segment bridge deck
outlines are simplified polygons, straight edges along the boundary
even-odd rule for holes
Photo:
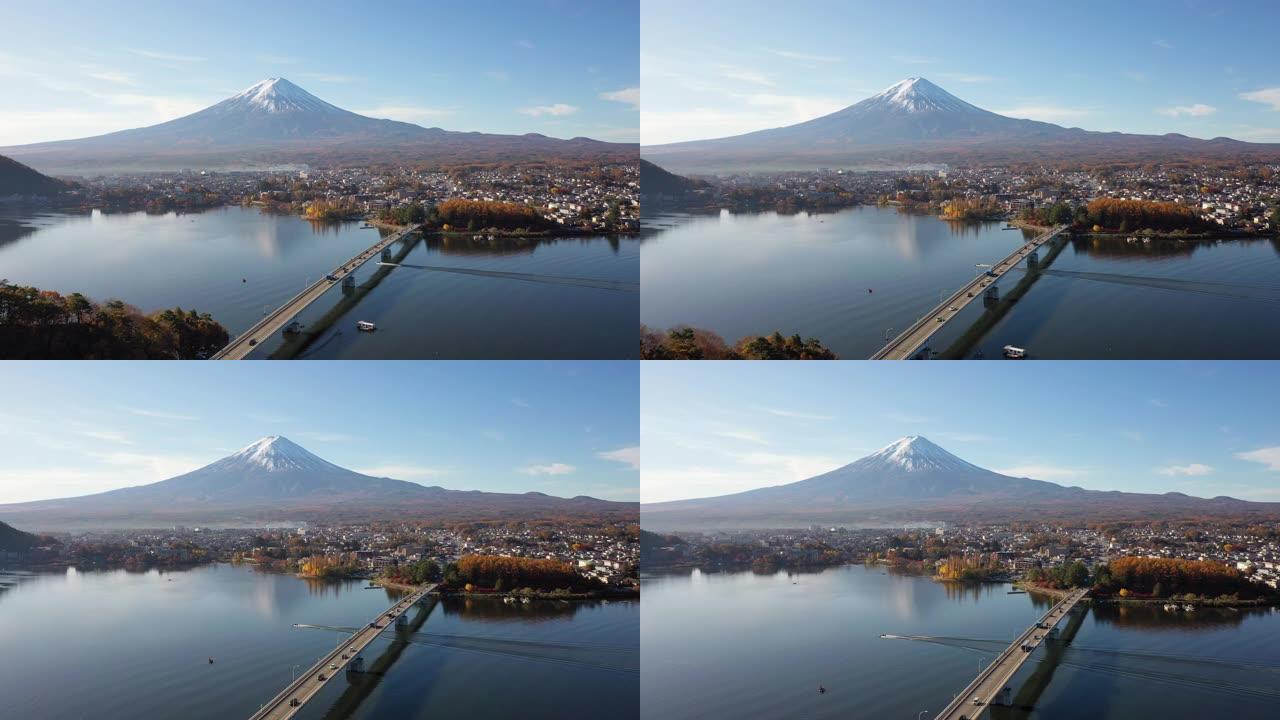
[[[396,618],[409,610],[417,602],[435,589],[438,584],[430,584],[403,598],[373,621],[379,627],[363,626],[346,641],[322,658],[251,716],[251,720],[279,720],[293,717],[328,683],[333,682],[352,660],[388,627],[393,627]],[[290,706],[290,701],[295,698],[299,700],[298,706]],[[326,680],[318,680],[321,674],[325,674]],[[329,667],[335,665],[336,669]]]
[[[934,716],[935,720],[975,720],[981,716],[1025,662],[1042,643],[1048,632],[1058,624],[1087,593],[1088,589],[1078,589],[1068,595],[1017,638],[958,695],[941,712]],[[1022,651],[1024,645],[1029,646],[1032,651]]]
[[[323,277],[265,317],[214,355],[211,359],[243,359],[248,356],[255,346],[283,328],[302,310],[320,297],[332,286],[339,283],[363,263],[397,241],[418,230],[421,226],[411,226],[404,230],[382,238],[376,243],[341,265],[330,273],[337,279],[333,280]],[[249,341],[257,341],[252,346]]]
[[[986,287],[996,282],[1020,263],[1022,259],[1066,230],[1068,226],[1060,225],[1027,242],[991,268],[994,277],[985,273],[974,279],[937,306],[870,358],[874,360],[885,359],[908,359],[914,356],[939,329],[943,327],[972,301],[981,299]]]

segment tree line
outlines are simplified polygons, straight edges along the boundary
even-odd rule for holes
[[[498,592],[510,591],[517,588],[530,588],[540,590],[569,589],[581,584],[582,578],[569,563],[553,559],[479,555],[465,555],[445,569],[445,583],[456,586],[462,584],[471,589],[491,589]]]
[[[207,313],[173,308],[147,315],[117,299],[98,304],[78,292],[64,296],[57,292],[13,284],[0,279],[0,357],[8,359],[192,359],[206,357],[229,343],[228,331]]]
[[[814,338],[802,339],[800,335],[783,336],[778,330],[767,336],[746,336],[730,347],[718,334],[703,329],[681,326],[664,332],[640,325],[641,360],[834,360],[838,357]]]
[[[1154,201],[1110,198],[1099,198],[1075,208],[1066,203],[1059,202],[1043,207],[1026,209],[1019,214],[1019,218],[1028,223],[1045,226],[1067,224],[1097,232],[1106,231],[1131,232],[1147,229],[1163,231],[1195,231],[1207,228],[1209,223],[1202,218],[1197,209],[1175,202]]]

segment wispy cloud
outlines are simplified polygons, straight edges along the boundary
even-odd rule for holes
[[[948,81],[971,84],[993,82],[996,78],[990,75],[961,73],[940,73],[938,76]]]
[[[336,84],[345,84],[355,82],[357,78],[351,75],[328,73],[323,73],[310,72],[300,74],[300,77],[316,82]]]
[[[99,440],[121,444],[133,444],[128,435],[120,431],[104,430],[84,430],[79,433],[86,437]]]
[[[277,64],[293,64],[297,62],[296,58],[281,55],[262,53],[258,53],[253,56],[255,60],[262,63]]]
[[[898,63],[922,65],[931,64],[938,62],[936,58],[928,56],[913,54],[896,54],[890,56],[890,59]]]
[[[151,409],[141,408],[126,408],[127,411],[133,414],[141,416],[167,420],[194,421],[200,420],[199,416],[175,413]]]
[[[1088,473],[1080,469],[1068,467],[1039,464],[1022,464],[995,470],[996,472],[1013,477],[1025,477],[1042,480],[1065,480],[1079,477]]]
[[[1090,116],[1092,111],[1080,108],[1050,105],[1022,105],[995,111],[999,114],[1017,118],[1030,119],[1056,123],[1068,122]]]
[[[527,107],[519,109],[519,113],[536,117],[547,115],[554,116],[567,116],[575,113],[580,109],[575,106],[563,103],[556,103],[549,105],[543,105]]]
[[[640,103],[640,87],[631,87],[615,91],[601,93],[600,98],[611,101],[629,104],[635,109],[639,109]]]
[[[207,58],[198,56],[194,56],[170,53],[144,49],[133,49],[131,48],[127,50],[132,53],[143,57],[170,62],[193,63],[206,62]]]
[[[1160,398],[1150,398],[1149,402],[1152,406],[1163,409],[1168,407],[1168,403],[1164,400]]]
[[[779,49],[767,49],[768,52],[779,57],[809,63],[832,63],[839,62],[841,58],[833,56],[821,55],[805,53]]]
[[[1280,446],[1266,447],[1250,451],[1237,453],[1235,457],[1241,459],[1266,465],[1268,470],[1280,471]]]
[[[639,446],[629,446],[610,451],[601,452],[597,454],[600,458],[629,465],[632,469],[639,470],[641,466],[641,454]]]
[[[1197,463],[1192,463],[1187,465],[1174,465],[1162,467],[1157,469],[1157,473],[1168,476],[1201,476],[1211,474],[1214,470],[1213,466]]]
[[[121,71],[94,65],[82,65],[81,69],[88,78],[120,85],[133,86],[137,84],[136,79],[130,74]]]
[[[423,480],[438,477],[447,473],[445,469],[440,468],[408,464],[383,464],[379,465],[356,468],[356,472],[375,477],[387,477],[395,479],[412,481]]]
[[[510,74],[504,71],[491,70],[484,73],[489,78],[499,82],[506,82],[510,80]]]
[[[358,114],[376,118],[396,120],[418,124],[430,123],[437,119],[451,115],[454,111],[450,109],[409,105],[383,105],[374,107],[356,110]]]
[[[753,431],[736,429],[726,429],[712,432],[715,436],[757,444],[768,444],[764,437],[758,433]]]
[[[1172,117],[1191,116],[1197,117],[1209,115],[1216,112],[1216,108],[1207,104],[1199,103],[1189,105],[1162,108],[1158,109],[1158,113]]]
[[[1168,41],[1164,39],[1158,38],[1152,41],[1152,45],[1159,48],[1166,49],[1173,49],[1174,45]]]
[[[771,78],[763,73],[749,69],[731,65],[720,65],[720,75],[725,78],[742,82],[769,87],[774,87],[778,84]]]
[[[293,434],[300,438],[316,442],[348,442],[358,439],[353,436],[343,433],[316,431],[301,431]]]
[[[532,41],[526,40],[520,40],[515,44],[521,48],[530,49],[535,49],[535,45]]]
[[[1263,104],[1268,105],[1274,110],[1280,110],[1280,87],[1266,88],[1254,91],[1242,93],[1238,96],[1242,99]]]
[[[765,412],[776,416],[795,419],[799,419],[821,421],[829,421],[835,418],[830,415],[815,414],[777,408],[764,408]]]
[[[528,401],[521,397],[511,397],[511,403],[515,406],[528,409],[533,407]]]
[[[531,465],[519,469],[520,473],[528,475],[562,475],[571,473],[576,470],[575,466],[563,463],[553,463],[549,464]]]

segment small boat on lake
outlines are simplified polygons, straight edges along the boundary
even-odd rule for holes
[[[370,332],[376,330],[376,325],[372,322],[363,320],[356,323],[358,330]]]
[[[1004,356],[1009,359],[1024,359],[1026,356],[1026,349],[1010,345],[1006,345],[1003,349]]]

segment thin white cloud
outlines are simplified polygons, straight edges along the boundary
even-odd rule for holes
[[[1161,114],[1173,117],[1189,116],[1198,117],[1206,116],[1216,112],[1216,108],[1207,104],[1199,103],[1189,105],[1161,108],[1157,111]]]
[[[753,70],[729,65],[720,66],[721,76],[725,78],[742,82],[759,85],[767,87],[774,87],[778,84],[767,75]]]
[[[350,435],[342,433],[315,431],[305,431],[293,433],[299,438],[316,442],[348,442],[358,439]]]
[[[576,470],[575,466],[563,463],[549,463],[551,464],[531,465],[519,469],[520,473],[528,475],[562,475],[571,473]]]
[[[167,420],[196,421],[200,420],[199,416],[175,413],[151,409],[141,408],[126,408],[127,411],[133,414],[141,416]]]
[[[1085,471],[1075,468],[1037,464],[1024,464],[995,470],[996,472],[1013,477],[1025,477],[1042,480],[1063,480],[1075,478],[1085,475]]]
[[[780,57],[788,59],[811,63],[832,63],[839,62],[841,58],[833,56],[818,55],[777,49],[769,49],[768,52]]]
[[[143,49],[128,49],[129,52],[146,58],[170,62],[193,63],[206,62],[208,58],[197,56],[183,55]]]
[[[1193,463],[1186,465],[1172,465],[1156,469],[1159,474],[1170,476],[1201,476],[1211,474],[1215,469],[1208,465],[1197,463]]]
[[[511,397],[511,403],[517,407],[526,408],[531,408],[532,406],[528,401],[523,398],[519,397]]]
[[[520,40],[516,43],[520,48],[531,49],[535,49],[535,44],[528,40]]]
[[[344,84],[355,82],[357,78],[350,75],[327,73],[320,73],[310,72],[308,73],[303,73],[299,76],[309,80],[323,83]]]
[[[830,415],[825,415],[808,413],[776,408],[764,408],[765,412],[776,416],[795,419],[813,420],[820,421],[829,421],[835,418]]]
[[[1274,110],[1280,110],[1280,87],[1266,88],[1254,91],[1242,93],[1238,96],[1242,99],[1263,104],[1268,105]]]
[[[1086,117],[1093,113],[1089,110],[1062,106],[1046,105],[1023,105],[995,111],[999,114],[1017,118],[1029,119],[1057,123],[1068,122]]]
[[[1250,451],[1237,453],[1235,457],[1241,459],[1266,465],[1268,470],[1280,471],[1280,446],[1266,447]]]
[[[358,114],[381,119],[389,119],[418,124],[429,123],[437,119],[451,115],[453,111],[449,109],[408,105],[383,105],[364,109],[355,110]]]
[[[94,439],[121,444],[132,444],[132,442],[126,434],[120,431],[104,430],[85,430],[80,432],[81,435]]]
[[[639,446],[631,446],[598,453],[598,457],[604,459],[629,465],[632,469],[639,470],[641,466],[640,461],[641,455]]]
[[[521,108],[519,112],[523,114],[538,117],[545,115],[556,116],[565,116],[573,114],[577,112],[579,108],[575,106],[563,103],[557,103],[549,105],[544,105]]]
[[[380,465],[356,468],[356,472],[375,477],[387,477],[395,479],[411,481],[425,480],[441,476],[447,473],[446,469],[441,468],[407,464],[382,464]]]
[[[989,75],[962,73],[941,73],[940,75],[943,79],[955,82],[970,84],[994,82],[995,78]]]
[[[600,98],[611,101],[623,103],[631,105],[635,109],[639,109],[640,103],[640,87],[631,87],[615,91],[601,93]]]
[[[919,65],[935,63],[939,61],[933,57],[914,54],[898,54],[890,56],[890,59],[896,62],[908,64],[915,64]]]
[[[747,430],[729,429],[712,432],[715,436],[758,444],[768,444],[762,435],[756,432]]]
[[[488,77],[499,82],[506,82],[510,80],[510,74],[504,71],[498,71],[486,71],[484,74]]]
[[[272,54],[260,53],[254,55],[254,59],[261,63],[280,64],[293,64],[297,62],[296,58]]]
[[[1159,48],[1166,49],[1173,49],[1174,45],[1166,40],[1162,39],[1156,39],[1152,41],[1152,45]]]

